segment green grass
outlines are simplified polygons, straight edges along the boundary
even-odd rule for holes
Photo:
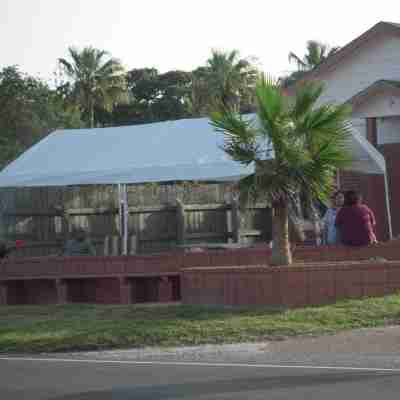
[[[181,305],[157,306],[70,305],[60,306],[12,306],[0,307],[0,352],[49,352],[96,349],[153,346],[175,346],[217,343],[251,342],[265,340],[278,340],[289,336],[327,334],[349,329],[365,327],[375,327],[398,323],[400,319],[400,294],[384,297],[340,302],[336,304],[327,306],[281,311],[262,308],[244,309],[228,309]]]

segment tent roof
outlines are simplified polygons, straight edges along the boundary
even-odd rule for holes
[[[52,133],[24,153],[0,173],[0,186],[37,186],[130,183],[155,182],[179,180],[214,180],[227,179],[249,173],[252,171],[229,159],[221,148],[223,136],[217,135],[207,118],[198,118],[122,127],[69,130],[59,130]]]
[[[222,149],[223,135],[217,134],[207,118],[198,118],[122,127],[55,131],[32,147],[5,168],[0,174],[0,187],[47,186],[57,186],[91,184],[135,183],[192,180],[206,180],[210,181],[233,180],[253,172],[253,166],[245,167],[229,159]],[[381,154],[360,135],[355,131],[349,144],[353,157],[353,164],[350,169],[366,173],[385,173],[385,162]]]

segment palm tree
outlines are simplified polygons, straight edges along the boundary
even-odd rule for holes
[[[254,88],[255,82],[258,76],[258,71],[250,61],[245,59],[241,58],[239,52],[235,50],[228,52],[213,50],[211,57],[207,60],[205,68],[200,69],[200,73],[197,79],[203,79],[206,84],[210,98],[208,103],[221,103],[226,107],[235,108],[239,110],[244,101],[250,102],[249,95],[254,92]]]
[[[340,47],[334,47],[332,48],[327,45],[317,41],[313,40],[308,40],[306,47],[307,50],[305,55],[301,58],[294,53],[290,51],[288,58],[290,62],[294,62],[297,64],[298,70],[304,71],[308,71],[314,68],[324,61],[324,60],[337,51]]]
[[[307,50],[305,55],[301,58],[294,53],[290,51],[288,58],[290,63],[294,62],[297,66],[297,70],[292,72],[288,75],[281,78],[280,80],[283,86],[287,87],[300,80],[304,76],[306,72],[312,70],[320,64],[331,55],[338,51],[340,47],[331,47],[320,42],[312,40],[308,41],[306,46]]]
[[[71,80],[71,97],[73,101],[79,104],[87,118],[89,127],[94,127],[95,123],[95,109],[96,107],[110,111],[117,102],[121,101],[125,98],[126,92],[124,69],[121,63],[116,58],[110,58],[106,51],[96,49],[92,47],[86,47],[81,51],[70,46],[69,51],[70,62],[63,58],[59,59],[59,63],[69,79]]]
[[[243,178],[239,183],[242,201],[253,200],[261,196],[270,204],[273,211],[273,237],[274,243],[271,264],[276,265],[288,265],[292,263],[288,232],[289,209],[295,205],[299,193],[326,201],[333,186],[335,171],[348,163],[350,159],[345,146],[350,134],[349,125],[347,121],[350,111],[347,106],[324,105],[319,107],[314,106],[322,91],[322,86],[314,83],[309,83],[299,88],[294,98],[289,100],[284,94],[282,87],[270,79],[263,77],[256,84],[257,119],[244,117],[228,108],[223,108],[211,114],[211,122],[218,132],[223,133],[225,137],[224,150],[233,159],[245,165],[255,164],[255,173]]]

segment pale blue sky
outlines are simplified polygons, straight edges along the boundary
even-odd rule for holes
[[[126,68],[155,67],[162,71],[173,69],[190,70],[204,63],[212,48],[225,49],[238,49],[242,56],[257,56],[264,70],[275,75],[279,75],[290,69],[287,59],[288,51],[294,51],[299,55],[303,54],[306,40],[315,39],[334,45],[344,45],[380,20],[400,22],[400,2],[391,0],[372,2],[348,0],[325,1],[309,0],[298,1],[278,0],[111,0],[0,0],[0,29],[1,47],[0,68],[17,63],[23,71],[50,79],[57,63],[57,58],[66,56],[68,45],[82,47],[88,45],[107,50],[114,56],[121,59]]]

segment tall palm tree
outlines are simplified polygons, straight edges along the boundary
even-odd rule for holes
[[[72,99],[80,105],[88,121],[89,127],[94,127],[95,123],[95,109],[96,107],[110,111],[116,103],[124,99],[126,94],[126,89],[124,73],[124,69],[119,60],[110,57],[106,51],[96,49],[92,47],[85,47],[81,52],[75,48],[71,47],[68,49],[70,61],[61,57],[58,62],[71,82],[72,87],[71,94]]]
[[[210,103],[220,103],[227,107],[235,108],[239,111],[242,101],[249,101],[250,94],[254,92],[254,88],[255,82],[258,76],[258,72],[254,65],[248,60],[241,58],[239,52],[235,50],[228,52],[213,50],[211,57],[207,60],[205,68],[201,69],[210,97],[211,95]]]
[[[282,87],[272,80],[262,77],[256,85],[257,119],[244,117],[228,108],[224,108],[211,114],[211,122],[218,132],[223,133],[225,137],[224,150],[233,159],[245,165],[255,164],[255,173],[243,178],[239,183],[241,197],[244,201],[253,200],[261,196],[271,205],[273,212],[273,252],[271,261],[273,265],[288,265],[292,263],[288,232],[289,209],[296,203],[299,193],[326,201],[333,186],[335,171],[348,163],[350,158],[346,150],[346,143],[350,134],[349,125],[347,121],[350,111],[347,106],[324,105],[319,107],[314,106],[322,91],[322,86],[310,83],[299,88],[294,98],[289,100],[284,94]]]
[[[311,70],[317,66],[327,58],[334,53],[340,48],[338,47],[331,47],[327,45],[317,41],[313,40],[308,40],[306,46],[306,52],[302,59],[294,53],[290,51],[288,58],[290,62],[294,62],[297,64],[298,70],[305,71]]]
[[[307,50],[305,54],[302,58],[298,56],[292,52],[289,53],[288,58],[290,63],[294,62],[297,66],[297,70],[292,72],[286,76],[282,77],[280,80],[283,86],[287,87],[302,79],[306,72],[312,70],[320,64],[331,55],[338,51],[340,47],[332,47],[317,41],[311,40],[307,42],[306,48]]]

